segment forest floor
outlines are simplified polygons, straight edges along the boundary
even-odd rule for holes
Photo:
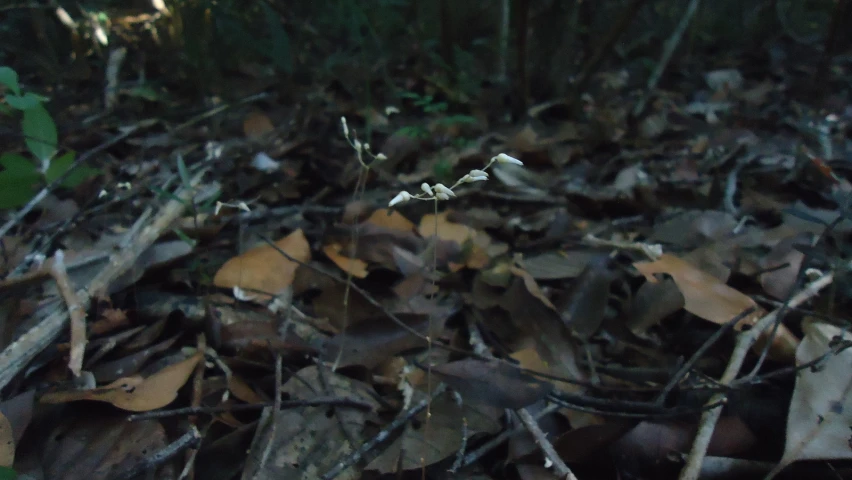
[[[284,91],[244,72],[231,79],[238,93],[208,102],[124,92],[110,111],[101,111],[102,89],[56,91],[51,103],[62,145],[98,171],[74,188],[49,188],[39,203],[9,210],[0,237],[0,441],[0,457],[23,478],[67,479],[490,478],[713,478],[849,478],[852,370],[848,310],[850,172],[852,107],[846,95],[812,89],[819,67],[791,51],[789,60],[755,65],[747,58],[727,58],[725,67],[687,70],[647,91],[624,70],[598,72],[579,101],[534,101],[519,116],[511,114],[498,87],[462,99],[421,69],[395,70],[392,80],[404,96],[379,88],[372,106],[360,106],[344,80]],[[837,59],[829,71],[833,78],[849,78],[850,63]]]

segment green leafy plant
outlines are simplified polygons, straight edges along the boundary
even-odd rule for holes
[[[58,137],[56,125],[44,105],[46,98],[31,92],[23,92],[19,84],[17,72],[8,67],[0,67],[0,84],[6,87],[5,103],[0,104],[0,112],[9,115],[21,114],[21,128],[26,146],[32,158],[10,152],[0,154],[0,165],[3,169],[0,173],[0,209],[14,208],[26,204],[33,196],[33,186],[53,182],[64,175],[74,165],[75,153],[70,151],[58,156]],[[64,178],[60,186],[67,188],[73,188],[89,178],[98,174],[99,170],[86,167],[78,167]]]

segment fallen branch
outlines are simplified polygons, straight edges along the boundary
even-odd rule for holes
[[[132,267],[137,257],[150,246],[177,220],[197,191],[205,170],[202,170],[192,179],[189,188],[182,188],[177,194],[177,198],[167,202],[150,224],[141,229],[128,246],[112,255],[109,262],[86,288],[79,290],[76,295],[81,305],[87,304],[95,295],[106,291],[112,282]],[[68,310],[55,305],[55,310],[37,325],[22,335],[0,354],[0,388],[4,387],[39,353],[57,338],[65,327],[69,317]]]
[[[679,480],[696,480],[699,476],[711,437],[722,410],[722,403],[726,401],[726,394],[718,393],[709,399],[708,404],[720,404],[719,406],[705,411],[700,420],[698,430],[684,468],[680,473]],[[725,371],[719,381],[721,385],[728,386],[734,382],[740,370],[748,352],[764,331],[775,324],[785,307],[780,307],[762,318],[749,330],[741,332],[737,337],[735,346]],[[792,297],[788,303],[788,308],[795,308],[816,295],[821,290],[833,282],[833,273],[824,275],[806,286],[803,290]]]
[[[70,349],[68,366],[75,378],[80,375],[83,365],[83,360],[87,341],[86,328],[86,311],[79,297],[74,291],[66,269],[63,250],[56,250],[50,266],[50,272],[54,279],[66,305],[70,320]]]

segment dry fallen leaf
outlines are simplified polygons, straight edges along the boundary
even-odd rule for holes
[[[383,227],[394,230],[398,230],[405,233],[410,233],[415,231],[416,225],[394,209],[389,215],[387,209],[379,209],[372,213],[364,223],[370,223],[374,225]]]
[[[323,253],[343,271],[357,278],[365,278],[368,274],[367,267],[367,263],[360,259],[352,258],[341,254],[342,246],[336,243],[334,243],[323,247]]]
[[[798,460],[842,460],[852,458],[849,439],[852,422],[852,372],[852,350],[847,349],[829,357],[821,364],[819,369],[809,368],[798,371],[787,420],[785,452],[781,463],[785,465]],[[852,340],[852,336],[835,326],[820,322],[809,322],[804,325],[805,336],[796,353],[796,364],[800,365],[813,361],[831,350],[832,339],[839,336],[846,342]]]
[[[110,403],[119,408],[130,411],[148,411],[164,407],[174,401],[180,388],[186,383],[196,366],[203,356],[200,351],[184,360],[166,367],[154,374],[146,378],[135,376],[123,378],[105,386],[90,390],[83,390],[48,393],[41,397],[41,403],[63,403],[73,401],[85,400],[100,401]]]
[[[723,283],[713,276],[698,269],[689,263],[671,254],[665,254],[656,261],[635,263],[634,265],[646,278],[650,282],[656,283],[658,279],[653,274],[660,273],[670,274],[685,297],[685,309],[695,315],[718,324],[723,325],[744,311],[757,306],[751,298]]]
[[[727,285],[715,277],[695,267],[687,261],[670,254],[664,254],[655,262],[638,262],[633,264],[646,278],[649,282],[659,282],[654,274],[661,273],[670,275],[685,298],[684,309],[697,316],[720,325],[724,325],[748,309],[756,308],[755,312],[736,324],[736,330],[740,329],[745,325],[750,325],[757,321],[763,312],[750,297]],[[798,340],[784,325],[780,325],[770,347],[770,355],[779,360],[789,360],[793,358]],[[754,348],[762,348],[761,341]]]
[[[262,113],[258,112],[252,112],[244,118],[243,126],[243,130],[246,137],[253,138],[258,138],[270,132],[274,131],[274,127],[269,117]]]
[[[265,292],[271,295],[277,295],[292,284],[296,270],[299,264],[288,259],[270,245],[261,245],[227,261],[219,270],[214,277],[214,283],[217,287],[228,288],[238,287],[244,290]],[[311,260],[310,246],[301,229],[274,243],[277,247],[299,261],[306,262]]]

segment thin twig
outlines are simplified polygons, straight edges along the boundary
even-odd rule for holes
[[[276,406],[272,401],[264,403],[235,405],[224,405],[212,407],[188,407],[165,410],[160,410],[131,415],[127,416],[127,421],[137,421],[149,419],[186,415],[203,414],[212,414],[226,412],[253,411]],[[369,404],[357,399],[342,397],[319,397],[308,400],[297,400],[281,401],[279,407],[283,409],[318,406],[349,407],[369,411],[373,407]]]
[[[153,244],[156,240],[184,211],[187,203],[195,194],[205,171],[201,171],[191,180],[189,188],[181,188],[176,198],[167,202],[150,224],[141,230],[129,247],[112,255],[109,262],[90,283],[87,287],[78,291],[77,296],[81,304],[86,304],[97,294],[107,291],[111,283],[130,268],[138,256]],[[60,335],[68,319],[68,311],[58,307],[37,325],[26,332],[0,353],[0,388],[4,387],[39,353]]]
[[[561,478],[572,480],[577,480],[577,479],[555,450],[553,446],[539,426],[535,418],[525,409],[518,409],[516,413],[526,428],[535,439],[539,447],[543,452],[546,458],[553,463],[554,468]]]
[[[750,307],[739,314],[711,335],[704,343],[674,375],[660,392],[655,400],[655,404],[662,405],[670,392],[691,369],[695,364],[706,352],[713,345],[725,334],[734,328],[742,320],[749,316],[755,311],[755,307]]]
[[[730,385],[736,378],[748,352],[763,332],[770,326],[774,324],[782,311],[783,307],[768,314],[761,319],[749,330],[741,332],[737,337],[736,343],[727,367],[719,381],[723,385]],[[706,411],[702,416],[699,424],[699,428],[688,456],[686,465],[680,474],[679,480],[696,480],[700,473],[702,464],[712,435],[722,410],[720,406]],[[796,307],[815,296],[824,288],[833,282],[833,273],[828,273],[809,284],[804,289],[791,298],[788,304],[791,307]],[[726,402],[726,394],[718,393],[709,399],[708,404]]]
[[[516,413],[524,425],[533,437],[545,456],[552,464],[555,470],[561,478],[565,478],[571,480],[576,480],[576,478],[570,469],[564,462],[555,450],[553,446],[539,426],[537,421],[526,408],[516,409]],[[486,357],[492,357],[479,332],[473,316],[467,315],[467,323],[470,342],[477,353]]]

